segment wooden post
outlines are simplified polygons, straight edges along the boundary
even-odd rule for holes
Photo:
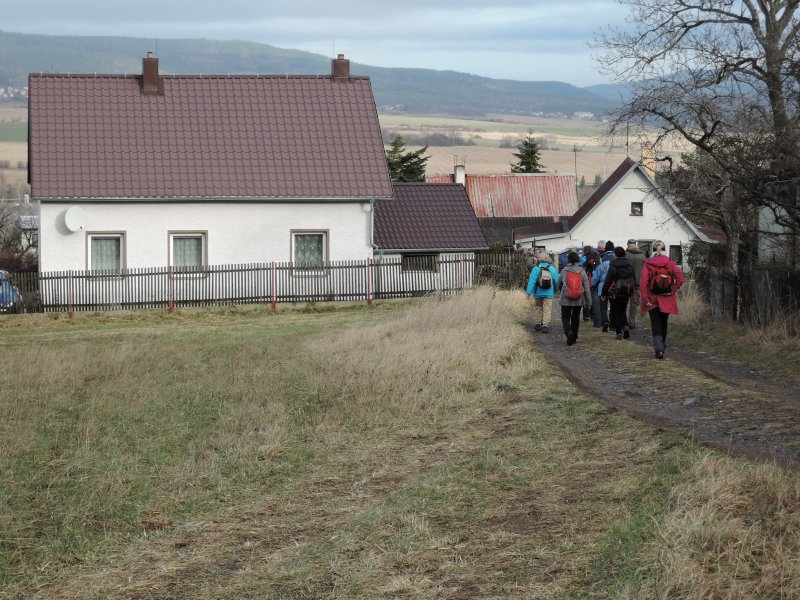
[[[273,260],[271,267],[271,312],[274,313],[276,312],[276,266]]]
[[[367,278],[366,287],[367,291],[366,296],[366,300],[368,305],[372,305],[373,301],[372,294],[372,259],[368,257],[367,262],[367,267],[366,272]]]
[[[169,296],[168,305],[168,313],[170,314],[174,313],[174,302],[173,279],[173,267],[169,265],[168,270],[168,298]]]

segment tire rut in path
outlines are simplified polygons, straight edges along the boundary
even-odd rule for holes
[[[782,381],[749,365],[715,358],[712,348],[700,351],[669,344],[664,361],[654,359],[648,322],[639,321],[639,327],[631,331],[631,340],[617,340],[613,332],[604,333],[589,322],[582,321],[577,345],[567,346],[561,327],[560,307],[555,303],[549,334],[532,331],[534,346],[540,348],[550,362],[559,368],[566,378],[588,395],[607,405],[624,411],[634,417],[667,430],[681,432],[695,440],[737,456],[777,463],[795,470],[800,469],[800,403],[794,399],[798,395],[795,382]]]

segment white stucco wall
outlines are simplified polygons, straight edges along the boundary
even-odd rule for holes
[[[327,231],[328,260],[364,260],[374,256],[369,237],[371,215],[368,203],[242,203],[211,202],[207,203],[77,203],[71,204],[41,203],[40,258],[40,272],[88,269],[88,237],[90,233],[123,232],[125,240],[124,263],[125,268],[164,267],[168,265],[169,231],[188,231],[207,232],[207,264],[219,265],[276,261],[287,262],[291,260],[291,231],[296,230]],[[64,214],[71,206],[80,206],[85,212],[87,222],[83,231],[70,232],[64,224]]]
[[[615,245],[625,247],[627,240],[632,238],[640,241],[661,239],[666,246],[686,244],[697,241],[697,237],[685,223],[658,194],[651,192],[652,186],[639,170],[635,170],[630,173],[567,235],[537,240],[535,245],[540,246],[544,245],[550,252],[560,252],[569,248],[587,245],[596,246],[599,240],[612,240]],[[642,216],[631,215],[631,206],[632,202],[641,202],[643,206]],[[530,245],[531,240],[524,240],[524,245]]]

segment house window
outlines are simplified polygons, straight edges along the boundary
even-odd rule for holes
[[[201,232],[179,232],[181,233],[170,233],[170,244],[171,258],[170,263],[176,270],[187,271],[194,271],[201,270],[207,263],[206,234]]]
[[[643,202],[631,202],[631,216],[643,216]]]
[[[327,233],[315,231],[313,232],[292,232],[292,260],[296,268],[303,269],[322,270],[327,259]]]
[[[682,245],[669,245],[669,257],[678,265],[682,265]]]
[[[89,235],[89,269],[92,271],[111,271],[119,274],[123,267],[124,243],[124,236],[120,233],[94,233]]]
[[[401,271],[407,271],[437,272],[438,264],[437,255],[433,254],[420,254],[418,255],[402,255],[401,260]]]

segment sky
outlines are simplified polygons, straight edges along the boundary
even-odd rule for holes
[[[539,81],[561,81],[581,86],[608,82],[597,70],[589,45],[599,30],[624,26],[627,11],[614,0],[181,0],[31,0],[7,2],[0,27],[7,32],[61,35],[142,37],[155,39],[194,38],[253,41],[283,48],[304,50],[330,57],[341,52],[354,62],[375,66],[421,68],[459,71],[493,78]]]

